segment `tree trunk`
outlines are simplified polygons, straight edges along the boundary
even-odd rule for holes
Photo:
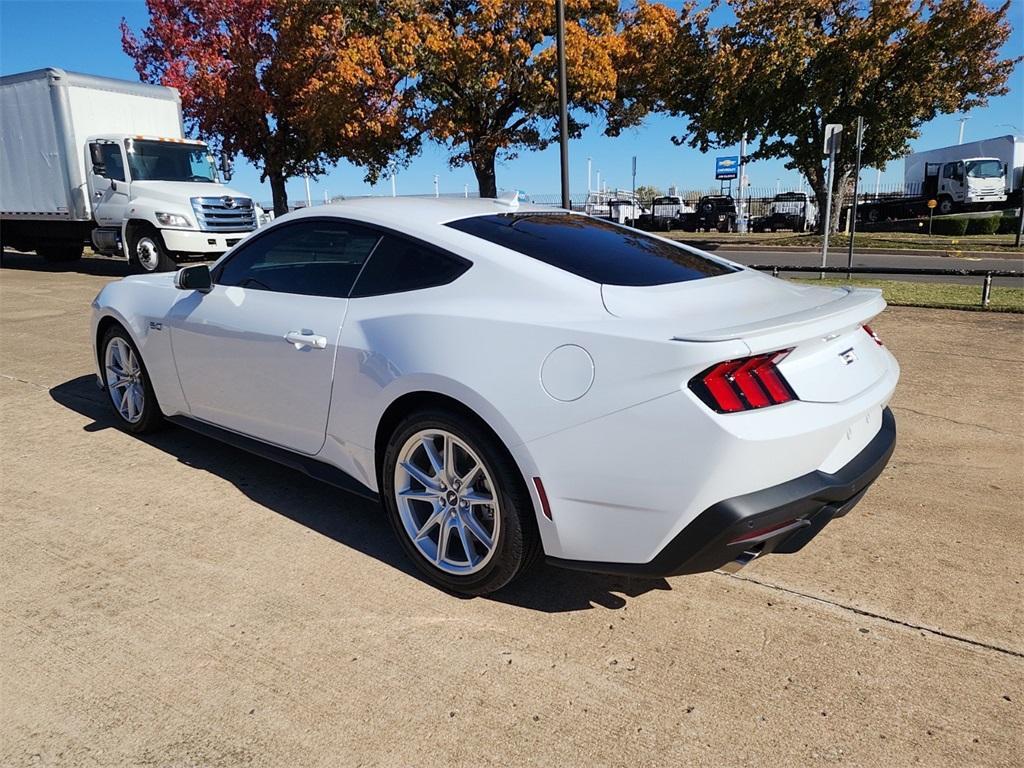
[[[272,193],[274,212],[275,216],[280,216],[288,213],[288,199],[285,185],[286,179],[284,175],[281,171],[268,169],[267,174],[270,184]]]
[[[497,198],[495,162],[496,152],[483,152],[474,154],[472,161],[473,169],[477,179],[480,198]]]

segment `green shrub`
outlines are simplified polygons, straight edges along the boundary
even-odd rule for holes
[[[934,219],[932,229],[933,234],[948,236],[962,236],[966,233],[968,225],[968,219],[962,218],[954,218],[938,217]]]
[[[1016,234],[1018,230],[1020,216],[1003,216],[1000,220],[997,232],[1000,234]]]
[[[1000,214],[995,215],[982,218],[969,218],[966,234],[971,235],[990,235],[994,234],[998,231],[1002,217]]]

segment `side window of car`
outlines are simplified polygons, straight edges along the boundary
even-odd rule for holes
[[[243,245],[219,270],[215,277],[216,284],[292,294],[347,298],[357,276],[380,239],[380,235],[368,228],[338,220],[311,220],[282,225],[254,237],[252,241]]]
[[[443,285],[452,282],[470,268],[472,262],[423,244],[397,236],[386,234],[362,271],[351,294],[353,298],[404,292]]]

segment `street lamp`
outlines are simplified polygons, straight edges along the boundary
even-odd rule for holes
[[[565,15],[564,0],[556,0],[556,41],[558,65],[559,126],[560,161],[561,173],[561,207],[568,209],[571,205],[569,191],[568,162],[567,87],[566,78],[565,41]]]

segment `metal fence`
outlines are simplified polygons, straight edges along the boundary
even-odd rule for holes
[[[749,267],[757,270],[771,272],[773,276],[779,277],[782,272],[812,274],[839,274],[848,278],[853,274],[896,276],[937,276],[960,277],[978,277],[981,282],[980,306],[987,309],[990,304],[993,278],[1016,278],[1024,283],[1024,271],[1014,270],[1005,270],[950,268],[943,269],[933,268],[873,267],[853,267],[831,266],[819,267],[788,265],[770,265],[756,264]]]

